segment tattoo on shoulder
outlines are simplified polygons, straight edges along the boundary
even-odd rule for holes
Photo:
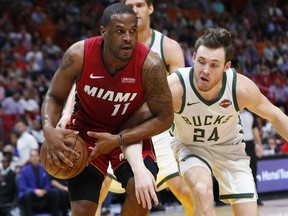
[[[62,60],[61,66],[60,66],[62,70],[65,70],[71,66],[76,61],[73,58],[73,57],[72,53],[70,49],[68,49],[65,53]]]
[[[170,89],[167,80],[167,72],[164,63],[160,58],[159,56],[157,57],[152,59],[151,62],[150,67],[147,69],[146,74],[146,80],[145,80],[147,92],[148,92],[147,99],[150,107],[151,106],[152,106],[156,109],[162,110],[162,112],[166,112],[166,110],[168,114],[170,112],[169,107],[172,108],[171,103],[172,105],[172,98]]]

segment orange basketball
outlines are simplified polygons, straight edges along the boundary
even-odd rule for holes
[[[74,167],[71,167],[67,164],[65,164],[63,168],[62,168],[58,166],[54,163],[50,163],[47,159],[47,146],[46,142],[43,143],[40,150],[40,159],[43,166],[48,173],[56,178],[63,179],[67,179],[72,178],[76,176],[81,173],[86,166],[86,165],[88,158],[88,151],[87,146],[81,137],[77,135],[68,135],[64,140],[65,146],[69,147],[75,151],[79,154],[78,158],[72,154],[65,154],[67,158],[69,158],[71,162],[72,160],[73,166]]]

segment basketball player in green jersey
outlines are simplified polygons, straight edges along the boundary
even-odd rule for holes
[[[244,135],[239,116],[239,112],[245,108],[259,116],[271,122],[276,131],[286,140],[288,140],[288,117],[278,108],[271,103],[260,91],[254,82],[245,76],[236,73],[234,69],[230,68],[233,52],[230,33],[224,28],[211,28],[206,30],[205,34],[195,42],[195,52],[193,56],[194,67],[183,68],[179,69],[168,78],[169,83],[172,94],[175,115],[172,130],[174,137],[170,145],[178,162],[181,174],[191,190],[193,196],[195,216],[207,215],[211,216],[215,215],[211,174],[213,173],[219,183],[220,193],[220,198],[223,202],[229,203],[232,207],[235,216],[257,216],[257,193],[249,164],[250,160],[245,151]]]
[[[195,53],[193,54],[194,66],[178,69],[168,77],[168,81],[172,95],[175,116],[171,130],[174,136],[171,143],[174,155],[177,160],[181,174],[193,195],[194,215],[201,216],[215,216],[212,175],[218,180],[220,191],[220,198],[223,202],[231,204],[234,216],[253,216],[258,215],[257,204],[257,193],[250,165],[250,157],[246,155],[243,130],[240,119],[240,112],[245,108],[266,120],[271,122],[276,131],[287,141],[288,137],[288,116],[265,97],[253,81],[243,75],[237,73],[234,69],[230,68],[233,55],[231,35],[225,28],[209,28],[195,43]],[[141,116],[149,117],[149,109],[145,103],[131,122],[136,120]]]
[[[184,58],[182,50],[178,42],[151,28],[150,27],[150,16],[153,12],[154,9],[152,0],[121,0],[121,2],[126,4],[134,10],[138,19],[138,42],[144,44],[155,52],[159,54],[166,66],[168,74],[172,74],[177,68],[184,67]],[[173,154],[170,144],[172,138],[168,130],[152,138],[156,154],[159,171],[157,177],[157,190],[159,191],[168,187],[171,191],[181,203],[183,205],[186,215],[193,215],[193,208],[192,195],[179,173],[178,166]],[[102,186],[97,213],[96,215],[100,215],[99,213],[101,204],[104,200],[109,190],[116,193],[124,193],[125,191],[113,175],[112,169],[108,169],[108,174]]]

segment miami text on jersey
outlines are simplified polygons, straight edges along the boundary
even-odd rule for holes
[[[87,95],[105,100],[116,102],[122,102],[133,101],[137,95],[137,93],[130,93],[116,92],[108,90],[102,89],[104,88],[92,87],[88,85],[85,85],[84,87],[84,91]]]

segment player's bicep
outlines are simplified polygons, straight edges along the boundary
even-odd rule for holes
[[[81,51],[79,51],[79,43],[78,46],[70,47],[65,53],[62,59],[61,63],[59,67],[55,73],[52,79],[48,94],[58,100],[66,100],[71,89],[73,84],[80,75],[83,62],[83,55]]]
[[[246,77],[238,74],[237,93],[237,99],[240,110],[244,108],[248,109],[252,112],[261,117],[267,119],[272,120],[275,113],[275,106],[262,94],[260,90],[253,81]]]
[[[169,116],[173,113],[171,92],[167,82],[166,71],[165,67],[162,61],[158,55],[154,53],[150,53],[145,61],[143,68],[143,83],[146,94],[146,100],[150,110],[152,114],[161,117],[165,117]]]

